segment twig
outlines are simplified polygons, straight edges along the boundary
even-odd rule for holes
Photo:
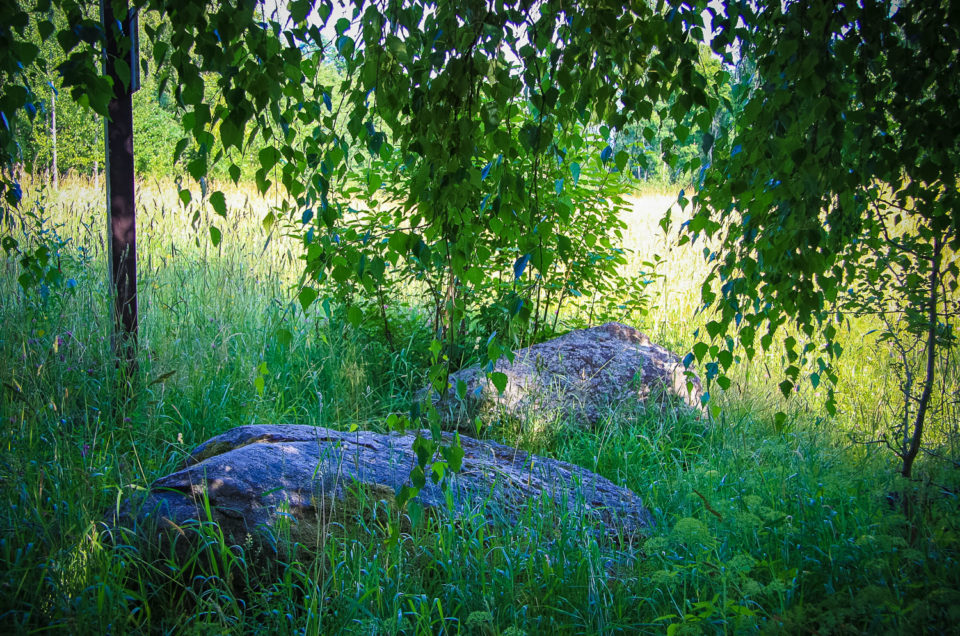
[[[704,504],[705,509],[712,514],[722,521],[723,519],[722,515],[713,508],[705,496],[695,489],[692,490],[696,495],[700,497]]]

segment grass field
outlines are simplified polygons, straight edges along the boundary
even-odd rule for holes
[[[935,411],[915,481],[902,480],[893,454],[877,439],[898,414],[898,381],[889,351],[868,334],[874,326],[862,319],[849,324],[838,388],[840,411],[833,419],[822,410],[823,396],[807,385],[785,402],[776,387],[782,362],[775,353],[738,366],[731,390],[713,395],[721,414],[710,426],[654,408],[610,418],[588,434],[564,425],[487,428],[484,436],[586,467],[640,494],[658,524],[642,547],[598,543],[577,519],[547,520],[533,512],[518,528],[498,527],[472,520],[425,520],[394,544],[386,542],[385,510],[373,510],[370,521],[308,546],[279,539],[275,553],[253,543],[228,546],[213,525],[196,528],[201,541],[192,557],[179,561],[137,543],[111,537],[103,521],[118,502],[173,469],[193,446],[233,426],[254,423],[288,423],[383,430],[388,413],[406,410],[414,392],[424,384],[431,333],[412,293],[396,306],[392,348],[376,326],[352,326],[295,308],[293,287],[300,273],[296,239],[265,231],[260,221],[274,203],[242,188],[229,190],[230,223],[218,219],[225,240],[215,249],[207,238],[209,216],[181,208],[170,183],[142,183],[139,210],[141,352],[133,396],[120,392],[110,352],[102,193],[82,181],[65,181],[57,192],[34,185],[25,206],[44,218],[45,240],[62,242],[59,266],[69,283],[45,297],[19,289],[17,261],[4,259],[0,283],[0,628],[5,632],[129,633],[441,633],[487,634],[592,633],[949,633],[960,622],[960,446],[956,355],[944,358]],[[635,196],[625,239],[634,269],[656,252],[665,258],[651,292],[652,310],[637,327],[683,354],[706,318],[697,312],[699,287],[706,270],[698,246],[678,246],[656,224],[675,196],[661,193]],[[279,347],[273,334],[282,323],[294,334],[290,347]],[[776,427],[773,413],[787,411],[787,422]]]

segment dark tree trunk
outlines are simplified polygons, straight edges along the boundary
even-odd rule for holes
[[[115,61],[118,57],[128,59],[131,42],[131,20],[126,1],[122,1],[123,13],[115,17],[112,0],[102,0],[101,5],[103,23],[106,34],[105,72],[114,79],[114,95],[108,106],[109,117],[106,122],[105,143],[106,151],[105,168],[108,220],[110,282],[114,295],[114,323],[113,348],[119,364],[124,362],[129,370],[135,369],[138,325],[136,236],[132,98],[129,86],[125,86],[116,72]],[[117,29],[118,24],[122,25],[122,33]]]
[[[911,478],[913,464],[920,449],[926,414],[931,397],[934,383],[938,320],[938,296],[942,243],[939,237],[935,236],[929,283],[929,296],[927,309],[928,313],[925,375],[923,391],[920,398],[913,428],[913,435],[903,457],[902,476]]]

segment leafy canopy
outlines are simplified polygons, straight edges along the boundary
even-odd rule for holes
[[[697,358],[712,357],[707,374],[727,386],[724,374],[741,348],[750,357],[771,347],[777,330],[795,324],[800,330],[784,337],[785,369],[780,388],[786,395],[796,386],[806,365],[814,388],[824,379],[837,380],[831,361],[842,352],[837,331],[846,316],[906,311],[908,332],[928,340],[927,351],[950,344],[949,316],[956,315],[957,264],[954,255],[960,244],[960,200],[957,193],[960,129],[955,113],[960,93],[960,11],[955,3],[867,2],[855,3],[730,3],[713,14],[713,50],[745,71],[732,92],[736,123],[731,135],[718,137],[711,168],[703,173],[695,201],[700,207],[688,227],[691,237],[714,237],[716,248],[703,250],[714,266],[702,292],[704,305],[715,309],[716,319],[705,325],[714,346],[698,345]],[[899,327],[889,324],[884,336],[891,338]],[[832,392],[826,408],[835,410]]]
[[[609,242],[618,229],[614,211],[594,197],[629,164],[629,149],[611,146],[617,131],[652,120],[690,123],[691,112],[716,106],[700,68],[696,40],[702,37],[702,13],[686,5],[507,1],[440,3],[425,2],[353,3],[345,15],[330,2],[291,1],[282,16],[252,2],[135,1],[147,37],[143,65],[154,67],[160,92],[170,89],[180,109],[185,137],[174,150],[194,179],[202,180],[214,165],[228,164],[227,174],[238,180],[245,153],[256,153],[255,181],[262,191],[280,185],[288,196],[266,223],[297,222],[304,234],[307,277],[299,297],[305,309],[320,294],[310,287],[331,281],[372,292],[385,282],[389,265],[427,279],[436,293],[446,332],[452,332],[463,312],[464,282],[480,289],[493,275],[552,277],[555,294],[577,294],[602,279],[589,280],[593,270],[612,272],[619,261]],[[104,115],[111,81],[100,73],[101,24],[77,2],[40,0],[34,7],[15,5],[3,32],[3,94],[0,105],[5,121],[42,106],[42,98],[23,69],[47,63],[27,34],[32,19],[42,41],[57,41],[63,85],[77,101]],[[359,181],[367,186],[361,194],[372,209],[385,211],[362,228],[351,222],[349,187]],[[10,126],[0,131],[0,161],[9,166],[20,158]],[[531,306],[515,297],[510,312],[528,320]],[[20,197],[16,183],[3,184],[10,206]],[[332,60],[342,72],[338,86],[325,70]],[[662,144],[663,159],[677,163],[671,142]],[[225,214],[222,195],[208,198],[217,213]],[[121,79],[130,75],[125,59],[117,59]],[[194,196],[185,189],[180,198],[188,203]],[[54,8],[68,26],[54,20]]]
[[[207,192],[205,177],[214,165],[228,164],[227,173],[238,181],[244,156],[255,151],[258,166],[254,176],[258,189],[282,188],[284,200],[263,222],[295,229],[303,237],[305,269],[298,300],[305,311],[329,288],[381,295],[384,285],[405,276],[422,280],[434,293],[440,341],[431,346],[433,384],[442,389],[471,290],[484,290],[492,280],[534,280],[537,293],[576,294],[586,285],[600,292],[619,261],[612,243],[619,226],[604,185],[628,168],[630,153],[612,145],[616,131],[656,121],[688,122],[692,111],[706,111],[699,124],[708,127],[716,102],[699,67],[702,11],[686,4],[507,0],[494,1],[352,3],[344,16],[328,1],[293,0],[282,15],[245,0],[199,3],[192,0],[135,0],[146,34],[142,65],[155,67],[159,91],[170,90],[180,110],[184,135],[173,152],[201,187],[201,195],[218,214],[228,215],[222,192]],[[78,102],[105,117],[113,86],[100,69],[105,28],[117,30],[120,24],[104,25],[73,0],[8,5],[0,31],[0,163],[7,167],[19,159],[13,117],[32,118],[43,100],[25,69],[47,64],[28,27],[33,19],[41,41],[55,40],[64,60],[57,66],[64,88]],[[529,294],[508,295],[506,306],[511,318],[527,323],[531,316]],[[1,186],[8,206],[17,206],[20,186],[6,178]],[[481,354],[492,362],[508,349],[492,337]],[[118,80],[127,84],[132,73],[125,54],[115,59]],[[673,143],[662,143],[662,159],[676,168]],[[331,60],[342,73],[337,86],[325,70]],[[357,198],[367,203],[366,217],[351,207]],[[215,244],[229,237],[218,228],[210,229]],[[115,14],[124,15],[127,2],[113,0]],[[19,248],[9,235],[3,241],[8,253]],[[194,195],[186,186],[179,197],[188,204]],[[434,465],[433,476],[443,476],[443,462]],[[352,309],[347,316],[356,323],[363,314]],[[456,463],[456,450],[447,450],[446,461]],[[129,34],[115,34],[129,47]]]
[[[957,165],[958,11],[949,3],[727,3],[499,1],[351,3],[344,13],[328,1],[294,0],[281,16],[256,3],[137,0],[149,46],[142,63],[154,66],[160,90],[170,89],[180,109],[185,136],[174,152],[195,180],[222,163],[235,181],[245,158],[255,155],[258,188],[282,187],[286,197],[264,224],[284,223],[302,233],[306,269],[298,299],[306,311],[331,284],[346,294],[381,295],[392,280],[416,279],[429,286],[449,355],[469,299],[494,279],[513,281],[503,305],[519,321],[539,320],[540,306],[531,311],[529,289],[562,297],[588,286],[601,291],[616,265],[616,206],[589,204],[610,179],[650,153],[637,152],[613,140],[657,141],[662,159],[673,169],[688,168],[695,177],[697,212],[687,226],[690,238],[717,237],[720,246],[704,253],[714,268],[702,291],[704,304],[717,310],[694,354],[724,389],[735,352],[771,348],[777,329],[795,321],[806,341],[785,337],[784,394],[795,386],[806,363],[814,363],[811,382],[836,378],[830,360],[840,353],[836,325],[843,311],[869,311],[892,296],[864,294],[857,283],[891,277],[903,283],[888,287],[902,303],[926,302],[910,290],[935,271],[943,287],[956,287],[956,264],[942,254],[958,246]],[[48,64],[32,33],[60,47],[62,85],[78,102],[104,115],[112,87],[99,68],[104,29],[80,2],[39,0],[32,6],[8,3],[0,33],[0,162],[7,167],[19,159],[13,122],[34,117],[43,103],[27,69]],[[700,155],[682,154],[651,125],[665,126],[680,141],[695,133],[702,144]],[[724,64],[702,64],[700,52],[706,14],[711,16],[710,46]],[[15,206],[21,194],[13,179],[0,183],[7,206]],[[223,194],[202,191],[216,212],[227,215]],[[496,359],[504,349],[493,341],[485,354]],[[327,70],[332,61],[341,73],[334,79]],[[523,275],[534,281],[523,295]]]

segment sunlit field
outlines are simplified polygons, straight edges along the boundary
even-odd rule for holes
[[[574,516],[549,521],[532,510],[518,527],[440,516],[420,521],[396,543],[386,542],[390,515],[402,514],[369,500],[361,521],[303,544],[291,542],[280,527],[272,544],[228,545],[212,523],[185,530],[200,537],[192,554],[180,560],[105,523],[121,501],[175,468],[194,445],[237,425],[283,423],[384,430],[389,413],[406,412],[426,377],[432,332],[426,298],[415,288],[403,289],[390,304],[393,343],[372,320],[352,328],[335,303],[303,312],[295,297],[302,269],[302,242],[281,223],[265,229],[263,219],[279,202],[248,188],[218,184],[227,193],[228,219],[218,217],[197,200],[184,207],[172,182],[139,182],[138,224],[141,325],[139,364],[131,394],[122,393],[111,351],[102,184],[65,177],[57,190],[38,181],[27,184],[21,217],[4,219],[25,244],[41,239],[54,246],[63,284],[27,294],[18,284],[19,263],[9,256],[0,265],[0,623],[5,634],[51,630],[70,633],[183,632],[525,634],[558,633],[948,633],[960,622],[960,418],[957,352],[938,358],[938,386],[915,481],[899,477],[897,459],[884,441],[901,415],[901,379],[889,343],[878,342],[870,319],[848,319],[838,371],[838,415],[823,410],[826,387],[802,383],[788,400],[776,388],[785,365],[776,347],[736,366],[728,392],[710,386],[712,418],[703,419],[655,407],[613,414],[592,431],[562,421],[488,426],[480,436],[584,466],[641,495],[657,523],[642,545],[600,540]],[[700,287],[708,271],[701,242],[677,245],[685,211],[676,206],[677,194],[661,187],[633,194],[623,240],[630,272],[649,274],[646,311],[628,314],[634,326],[684,356],[709,318],[700,311]],[[559,333],[584,323],[586,299],[558,316]],[[658,222],[672,206],[673,225],[666,234]],[[280,327],[294,334],[288,346],[277,342]],[[218,247],[209,240],[211,224],[223,233]]]

